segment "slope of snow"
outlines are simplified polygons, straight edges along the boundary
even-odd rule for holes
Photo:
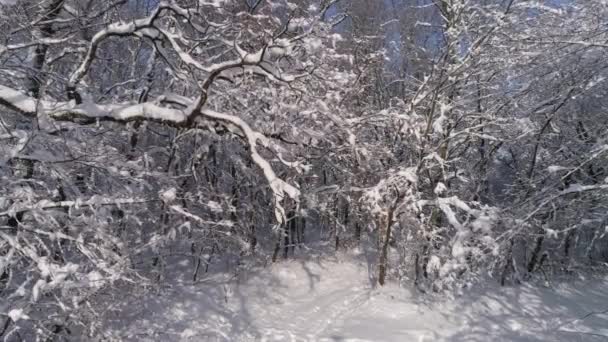
[[[604,279],[571,282],[551,289],[525,285],[509,288],[492,284],[472,290],[457,298],[449,299],[438,296],[422,295],[394,285],[377,288],[371,287],[368,266],[352,257],[344,256],[330,260],[286,261],[236,278],[218,274],[196,285],[174,285],[156,295],[150,295],[146,300],[124,303],[106,323],[106,340],[137,341],[356,341],[602,341],[608,340],[608,314],[599,313],[608,309],[608,282]]]

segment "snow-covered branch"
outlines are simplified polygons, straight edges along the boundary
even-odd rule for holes
[[[133,120],[150,120],[179,125],[190,122],[192,127],[197,127],[201,122],[197,120],[192,121],[187,114],[188,110],[162,107],[153,102],[133,104],[107,104],[103,105],[87,102],[77,104],[72,101],[68,102],[59,102],[34,99],[12,88],[0,85],[0,102],[6,106],[27,115],[35,116],[37,112],[43,112],[53,119],[58,120],[95,119],[107,119],[119,122],[125,122]],[[279,223],[284,222],[285,212],[280,203],[287,197],[297,201],[299,197],[299,191],[293,186],[285,182],[277,176],[269,162],[261,156],[258,150],[260,146],[269,148],[267,139],[264,135],[255,131],[242,119],[236,116],[222,113],[203,108],[199,113],[205,120],[218,122],[231,127],[236,127],[243,137],[249,149],[252,160],[262,171],[274,195],[276,210],[275,215]],[[191,108],[194,101],[187,103],[183,97],[174,97],[172,102],[181,101],[182,106]],[[157,102],[161,102],[166,97],[160,97]]]
[[[42,200],[33,204],[22,204],[18,203],[13,205],[7,211],[0,212],[0,217],[14,217],[19,213],[21,213],[38,210],[48,210],[53,209],[74,207],[77,208],[83,207],[114,206],[140,204],[158,201],[160,199],[130,198],[112,198],[95,196],[86,200],[62,201],[58,201]]]

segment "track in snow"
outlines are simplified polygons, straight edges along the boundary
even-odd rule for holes
[[[565,285],[553,290],[537,288],[527,285],[514,288],[501,288],[494,284],[454,300],[439,300],[417,295],[393,285],[374,290],[369,284],[367,266],[353,259],[345,258],[341,261],[290,261],[277,264],[242,278],[237,285],[234,281],[218,281],[196,286],[175,286],[161,296],[152,296],[143,302],[129,303],[112,318],[107,321],[107,341],[267,341],[320,342],[409,341],[419,342],[438,341],[603,341],[607,340],[608,315],[598,313],[608,308],[608,281],[594,281],[572,285]],[[584,319],[577,319],[593,311],[599,312]]]

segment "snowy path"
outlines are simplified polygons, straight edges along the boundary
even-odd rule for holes
[[[599,312],[608,309],[608,282],[596,280],[561,286],[556,289],[541,289],[526,285],[514,288],[500,288],[496,286],[480,289],[455,300],[439,300],[413,294],[407,290],[390,285],[377,290],[370,287],[366,266],[351,260],[342,262],[335,260],[322,262],[291,261],[278,264],[234,283],[218,283],[206,285],[174,287],[171,291],[142,303],[129,303],[109,324],[107,340],[160,341],[327,341],[357,342],[370,341],[479,341],[608,341],[608,314],[594,314],[584,319],[575,320],[593,311]]]

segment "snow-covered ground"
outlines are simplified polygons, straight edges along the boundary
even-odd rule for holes
[[[367,264],[352,257],[337,257],[303,261],[294,260],[282,262],[230,280],[219,275],[197,285],[178,285],[170,286],[157,295],[150,295],[147,299],[124,303],[107,323],[107,340],[136,341],[397,341],[602,341],[608,340],[608,314],[600,313],[608,309],[608,279],[578,280],[548,288],[525,285],[514,287],[500,287],[494,283],[470,290],[463,295],[452,299],[419,294],[393,284],[382,288],[373,288],[370,283]]]

